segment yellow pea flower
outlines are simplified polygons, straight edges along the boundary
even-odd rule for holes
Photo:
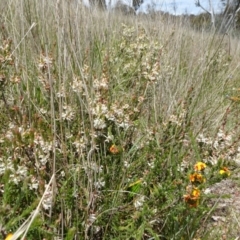
[[[14,234],[11,233],[7,234],[7,235],[5,239],[6,240],[11,240],[13,235]]]
[[[222,167],[222,168],[219,172],[221,175],[226,176],[230,176],[231,172],[230,174],[230,170],[226,167]]]
[[[206,168],[206,164],[202,162],[197,162],[194,166],[195,171],[202,171]]]
[[[118,154],[119,152],[119,147],[118,147],[114,144],[110,147],[109,151],[113,154]]]
[[[201,175],[203,174],[198,173],[194,173],[190,175],[189,178],[192,183],[202,183],[206,181],[206,179]]]

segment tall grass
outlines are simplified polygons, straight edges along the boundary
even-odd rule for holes
[[[0,132],[1,153],[0,158],[0,178],[1,195],[0,218],[3,234],[16,231],[22,225],[28,239],[192,239],[205,236],[210,229],[204,229],[203,225],[212,209],[207,206],[208,195],[203,192],[211,184],[228,176],[228,167],[232,165],[238,153],[237,139],[239,131],[237,122],[238,96],[238,90],[239,60],[239,50],[237,40],[208,32],[196,32],[190,29],[186,20],[177,22],[164,19],[159,15],[154,18],[143,16],[133,17],[87,9],[73,1],[20,0],[16,1],[2,0],[0,4],[1,11],[0,86],[1,95]],[[204,162],[207,169],[197,167]],[[221,167],[224,174],[218,175]]]

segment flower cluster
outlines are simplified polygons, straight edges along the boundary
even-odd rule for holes
[[[197,207],[199,203],[201,190],[200,192],[200,190],[203,186],[202,183],[203,185],[206,181],[205,174],[205,170],[207,166],[204,162],[197,162],[194,166],[194,172],[189,175],[189,179],[191,184],[187,186],[187,194],[184,195],[184,201],[191,207]],[[223,166],[222,166],[219,171],[218,174],[223,178],[229,177],[231,173],[229,169],[227,167]],[[207,193],[207,191],[204,192]]]
[[[200,195],[200,190],[197,188],[189,188],[191,187],[187,188],[187,193],[188,194],[184,195],[184,199],[187,204],[191,207],[197,207],[199,203]]]
[[[187,187],[187,194],[184,195],[184,201],[191,207],[197,207],[199,203],[201,192],[198,186],[206,181],[206,180],[203,174],[206,167],[206,164],[202,162],[197,162],[194,166],[194,173],[190,174],[189,179],[191,183],[191,185]]]
[[[194,166],[194,168],[196,172],[200,172],[204,170],[206,168],[206,164],[202,162],[197,162]]]
[[[219,174],[223,176],[223,177],[227,177],[231,175],[231,174],[230,170],[226,167],[222,167],[219,172]]]
[[[206,180],[203,176],[202,174],[196,172],[192,174],[190,174],[189,178],[192,183],[202,183],[206,181]]]
[[[219,130],[215,136],[216,137],[207,137],[203,135],[205,134],[199,134],[197,138],[197,141],[200,147],[203,154],[203,158],[204,162],[206,162],[212,165],[214,165],[218,164],[220,158],[221,159],[225,158],[225,161],[237,162],[240,156],[238,149],[237,142],[233,140],[234,133],[228,133],[224,132],[221,128]]]
[[[50,56],[48,56],[41,54],[39,58],[38,65],[38,67],[37,65],[39,71],[38,80],[43,88],[44,91],[49,91],[50,89],[50,88],[51,83],[49,82],[53,80],[51,79],[50,81],[50,73],[52,68],[53,62],[53,58]]]

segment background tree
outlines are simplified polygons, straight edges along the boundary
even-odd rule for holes
[[[118,11],[125,15],[136,15],[136,13],[135,8],[122,2],[123,1],[119,0],[116,4],[113,9],[116,11]]]
[[[222,0],[222,1],[224,8],[223,15],[223,19],[221,27],[224,28],[225,31],[227,31],[231,28],[239,28],[239,23],[240,17],[239,13],[240,9],[240,0]]]
[[[200,7],[200,8],[210,15],[211,17],[212,26],[215,28],[216,27],[215,23],[216,25],[215,20],[215,15],[214,10],[212,6],[211,0],[209,0],[209,9],[211,10],[208,10],[205,8],[203,6],[200,1],[201,0],[196,0],[195,2],[196,6]]]
[[[143,0],[133,0],[133,3],[132,1],[133,6],[135,9],[136,11],[138,9],[143,2]]]
[[[223,7],[223,9],[221,13],[216,15],[212,6],[212,4],[211,0],[209,0],[209,6],[210,10],[207,10],[207,9],[203,7],[200,0],[196,0],[196,6],[200,7],[201,8],[207,13],[211,16],[212,25],[215,29],[216,26],[220,32],[227,33],[230,29],[234,29],[238,28],[239,24],[237,23],[240,21],[240,17],[239,13],[240,9],[240,0],[221,0]]]
[[[97,7],[101,9],[106,9],[106,1],[104,0],[89,0],[90,5],[93,6]]]
[[[93,6],[99,7],[101,9],[106,9],[106,0],[89,0],[90,5]],[[132,6],[136,11],[144,1],[145,0],[132,0]],[[121,3],[125,5],[127,4]],[[121,2],[120,0],[119,2]]]

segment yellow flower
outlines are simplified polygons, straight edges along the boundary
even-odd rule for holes
[[[202,162],[197,162],[194,166],[195,171],[202,171],[206,168],[206,164]]]
[[[202,183],[206,181],[206,179],[201,175],[203,174],[197,173],[192,173],[194,174],[190,174],[189,178],[192,183],[196,182],[197,183]]]
[[[119,153],[119,148],[114,144],[110,147],[109,151],[113,154],[115,154]]]
[[[194,198],[192,197],[188,194],[186,195],[184,195],[184,201],[191,207],[197,207],[199,203],[199,199],[198,198]]]
[[[199,198],[200,196],[200,190],[196,188],[194,188],[192,192],[191,196],[195,198]]]
[[[226,167],[222,167],[222,168],[219,172],[221,175],[226,176],[230,176],[231,172],[230,174],[230,170]]]
[[[13,236],[13,235],[14,234],[11,233],[7,234],[7,235],[5,239],[6,240],[11,240]]]
[[[199,203],[200,194],[200,190],[196,188],[195,188],[190,191],[192,192],[188,194],[183,196],[185,202],[191,207],[197,207]],[[188,189],[187,190],[188,192]]]

